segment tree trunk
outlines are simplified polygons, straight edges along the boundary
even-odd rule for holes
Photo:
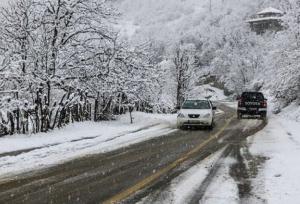
[[[15,126],[13,114],[10,112],[8,113],[8,117],[10,124],[10,133],[9,131],[10,135],[13,135],[15,132]]]

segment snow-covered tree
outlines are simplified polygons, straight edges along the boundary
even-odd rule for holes
[[[176,90],[177,106],[181,106],[188,94],[188,92],[191,87],[192,80],[195,75],[196,77],[196,74],[194,70],[194,65],[195,61],[194,58],[195,52],[193,46],[187,45],[177,45],[179,46],[175,47],[173,59],[174,67],[176,75]]]

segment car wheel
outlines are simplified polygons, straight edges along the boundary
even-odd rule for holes
[[[262,113],[260,116],[260,117],[262,120],[266,120],[267,116],[266,118],[266,113]]]
[[[184,126],[182,125],[177,125],[177,129],[182,130],[184,130]]]
[[[214,121],[212,121],[210,125],[208,127],[209,130],[213,130],[214,126]]]

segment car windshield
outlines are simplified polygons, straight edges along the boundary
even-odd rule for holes
[[[210,103],[208,102],[210,101],[204,100],[189,100],[185,101],[182,107],[182,109],[210,109],[211,107]]]
[[[258,92],[259,93],[252,92],[254,93],[249,92],[245,92],[242,94],[242,98],[244,98],[246,100],[263,100],[264,98],[263,94]]]

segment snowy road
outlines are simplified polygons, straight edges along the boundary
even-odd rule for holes
[[[138,201],[139,204],[154,203],[158,204],[163,203],[177,204],[186,203],[194,204],[195,203],[211,204],[220,203],[239,203],[246,197],[250,196],[250,183],[245,182],[245,175],[248,175],[253,172],[243,165],[245,161],[242,157],[246,154],[239,151],[246,147],[245,141],[246,142],[245,138],[264,127],[263,121],[253,120],[244,120],[233,126],[230,126],[231,131],[224,137],[218,140],[218,146],[216,143],[206,146],[205,151],[209,151],[211,154],[203,160],[196,160],[190,165],[182,167],[178,171],[178,175],[173,179],[167,182],[149,193]],[[129,198],[128,203],[132,202]],[[248,154],[246,155],[249,157],[252,155]],[[248,127],[246,128],[239,129],[242,127]],[[252,160],[249,162],[253,162],[253,157]]]
[[[189,177],[191,171],[196,171],[202,166],[209,166],[211,161],[218,160],[220,154],[224,158],[223,153],[235,155],[233,147],[230,152],[225,151],[230,146],[241,145],[247,135],[251,135],[264,126],[261,120],[246,120],[240,121],[236,119],[234,109],[222,106],[223,114],[219,114],[216,121],[218,126],[212,131],[205,130],[183,131],[175,131],[169,128],[166,133],[160,128],[149,129],[141,133],[144,139],[140,142],[107,151],[90,154],[76,159],[72,159],[60,164],[35,170],[31,166],[29,171],[0,180],[0,203],[90,203],[117,202],[122,201],[131,203],[147,201],[168,203],[174,199],[180,203],[180,199],[187,200],[186,196],[191,199],[206,199],[211,187],[209,178],[216,178],[212,175],[227,168],[219,162],[211,168],[206,168],[198,179],[189,178],[195,183],[175,184],[178,176]],[[186,184],[191,188],[185,188],[186,194],[179,198],[174,198],[169,190],[173,188],[172,192],[182,189]],[[155,130],[161,132],[162,136],[149,137]],[[74,146],[79,149],[84,140],[74,141],[80,143]],[[202,179],[208,184],[201,187]],[[198,191],[202,192],[200,197],[195,196]],[[25,156],[23,165],[27,165]],[[206,160],[210,157],[214,160]],[[59,155],[64,156],[62,151]],[[47,152],[44,157],[47,158]]]

